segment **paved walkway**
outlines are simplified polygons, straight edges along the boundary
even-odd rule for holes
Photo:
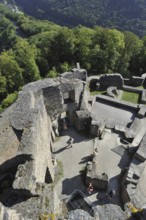
[[[134,119],[135,115],[135,111],[130,110],[123,108],[119,108],[103,102],[98,102],[100,101],[96,102],[95,102],[93,106],[91,111],[92,111],[95,116],[99,119],[99,118],[105,120],[107,123],[117,125],[121,125],[126,127],[128,123],[132,122]]]
[[[64,176],[61,181],[62,181],[62,183],[57,185],[57,191],[59,198],[63,195],[70,195],[74,190],[79,189],[83,191],[85,191],[86,187],[85,187],[81,178],[80,172],[84,170],[87,161],[91,158],[90,156],[93,152],[94,143],[93,140],[80,135],[73,129],[69,128],[66,132],[65,131],[61,137],[60,137],[58,141],[53,144],[53,150],[57,160],[62,161],[63,166],[63,170]],[[73,147],[71,148],[66,148],[68,144],[67,143],[70,137],[73,137],[74,139]]]
[[[108,174],[109,180],[108,191],[112,190],[111,189],[116,191],[116,197],[109,199],[105,191],[101,192],[102,191],[94,191],[92,195],[88,195],[87,188],[84,184],[84,182],[81,177],[80,172],[85,168],[86,162],[92,158],[90,156],[93,152],[95,141],[94,139],[90,139],[82,136],[78,134],[75,130],[70,128],[68,131],[64,132],[62,136],[60,137],[58,141],[53,144],[53,150],[57,160],[62,161],[63,165],[64,172],[64,176],[56,186],[57,193],[60,199],[64,198],[71,194],[74,190],[78,189],[82,191],[90,200],[92,202],[93,206],[106,204],[111,203],[120,205],[119,194],[119,175],[121,171],[120,162],[121,164],[122,157],[118,154],[111,150],[116,147],[118,142],[117,141],[119,138],[118,134],[114,134],[109,131],[107,131],[105,135],[103,140],[98,140],[97,142],[98,154],[99,158],[98,162],[99,174],[104,172]],[[75,140],[72,148],[66,148],[69,137],[73,137]]]

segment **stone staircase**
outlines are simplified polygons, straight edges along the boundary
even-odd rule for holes
[[[69,211],[79,209],[81,209],[87,212],[92,216],[94,216],[94,211],[91,205],[90,206],[90,201],[85,201],[87,200],[83,197],[82,193],[79,192],[79,191],[75,191],[77,192],[74,192],[72,197],[71,197],[67,203],[67,206]]]

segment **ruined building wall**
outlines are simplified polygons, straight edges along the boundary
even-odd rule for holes
[[[20,95],[14,112],[13,112],[11,120],[12,126],[17,130],[22,130],[22,136],[20,140],[20,144],[19,148],[18,155],[31,155],[32,160],[26,162],[25,166],[19,166],[16,174],[16,178],[13,184],[14,188],[24,188],[29,190],[33,192],[35,189],[35,183],[38,182],[45,183],[45,177],[47,168],[48,166],[52,179],[54,175],[53,168],[51,153],[50,149],[51,135],[51,121],[47,114],[44,102],[44,98],[41,91],[35,91],[29,90],[31,91],[25,89]],[[21,174],[23,170],[23,176]]]
[[[9,114],[14,110],[15,104],[14,104],[11,106],[4,112],[0,115],[0,166],[7,160],[8,160],[15,156],[17,152],[19,145],[19,141],[11,125],[9,117]]]
[[[61,112],[65,111],[69,111],[69,116],[72,117],[72,112],[81,108],[81,103],[83,102],[85,90],[85,84],[83,81],[76,79],[69,80],[62,77],[58,78],[53,80],[51,79],[47,79],[28,84],[29,85],[24,86],[22,91],[19,96],[16,106],[11,116],[11,123],[14,129],[20,134],[19,139],[20,140],[19,149],[16,155],[30,155],[29,160],[27,159],[25,164],[19,165],[17,171],[15,180],[12,187],[19,189],[27,189],[34,193],[35,191],[36,183],[45,183],[45,179],[47,167],[52,179],[54,178],[54,174],[51,151],[51,142],[52,122],[60,117]],[[66,104],[65,103],[64,94],[67,94],[72,101]]]
[[[63,99],[60,89],[58,85],[54,86],[49,86],[43,89],[43,93],[45,106],[47,111],[47,113],[51,118],[52,119],[56,118],[58,115],[63,109]]]
[[[0,118],[0,122],[2,122],[3,130],[0,129],[0,149],[3,154],[0,162],[3,163],[0,168],[0,186],[4,184],[6,178],[10,178],[8,180],[12,184],[3,189],[4,195],[4,201],[0,201],[4,204],[11,202],[13,207],[20,213],[28,219],[29,214],[33,215],[33,219],[36,219],[36,217],[40,211],[45,210],[45,205],[43,206],[41,202],[51,198],[52,203],[48,206],[48,210],[58,209],[59,205],[56,203],[57,199],[52,196],[56,195],[52,191],[51,184],[49,184],[54,178],[54,165],[52,161],[52,155],[51,150],[52,144],[52,140],[54,140],[61,117],[61,113],[69,112],[68,116],[72,118],[73,112],[80,109],[84,109],[88,101],[86,100],[85,82],[79,79],[75,79],[75,75],[68,79],[63,77],[59,77],[55,79],[46,79],[38,81],[25,85],[20,93],[17,101],[12,107],[10,112],[8,114],[4,113],[4,118]],[[25,198],[31,198],[33,206],[30,214],[28,209],[30,203],[30,199],[26,200]],[[81,76],[79,70],[76,72],[81,78],[85,76],[85,72],[81,70]],[[8,189],[11,194],[6,193]],[[35,214],[33,211],[33,207],[35,207]],[[54,134],[54,139],[52,138],[52,133]],[[22,203],[20,204],[20,198],[22,199]],[[7,122],[5,125],[4,123],[7,118]],[[73,72],[68,74],[72,76]],[[69,97],[65,100],[66,95]],[[37,194],[37,201],[35,200]],[[17,199],[18,204],[15,203]],[[26,209],[26,212],[22,208]]]

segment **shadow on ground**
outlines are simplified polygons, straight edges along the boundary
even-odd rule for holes
[[[83,157],[79,163],[80,164],[85,164],[90,161],[92,161],[93,157],[92,155],[88,155],[90,156]]]
[[[121,170],[122,168],[122,170],[127,168],[128,167],[129,167],[131,160],[131,154],[125,149],[122,156],[120,161],[118,165],[120,168]]]
[[[73,138],[74,139],[74,143],[79,143],[83,141],[87,141],[85,140],[89,141],[87,140],[92,139],[94,138],[90,138],[87,133],[79,133],[72,128],[70,127],[66,130],[62,130],[60,136],[64,136],[68,135],[68,136]]]
[[[111,204],[115,204],[121,207],[122,207],[122,201],[120,197],[120,180],[121,175],[118,175],[114,177],[110,179],[109,178],[109,182],[107,191],[103,190],[98,191],[97,198],[98,199],[94,202],[92,204],[93,207],[99,205]],[[115,194],[111,197],[110,198],[109,193],[111,190],[115,192]]]
[[[82,180],[82,175],[78,175],[74,177],[71,177],[73,178],[63,180],[62,185],[62,194],[69,195],[71,195],[72,194],[74,190],[80,190],[84,191],[85,189],[85,187]]]

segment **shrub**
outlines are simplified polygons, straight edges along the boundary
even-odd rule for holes
[[[4,109],[8,107],[15,102],[18,96],[18,92],[13,92],[15,93],[10,94],[3,100],[1,105],[2,109]]]

